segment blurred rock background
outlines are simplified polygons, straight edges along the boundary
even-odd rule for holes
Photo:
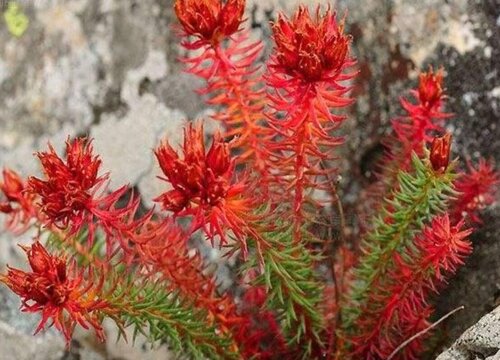
[[[68,136],[89,135],[95,139],[95,147],[102,156],[105,168],[111,170],[114,187],[128,182],[138,190],[146,205],[161,189],[151,150],[166,135],[173,143],[180,140],[185,121],[206,115],[201,99],[192,92],[200,82],[181,72],[176,59],[182,53],[172,28],[175,22],[171,0],[0,0],[0,166],[8,166],[26,175],[39,172],[32,153],[45,148],[48,140],[59,150]],[[342,185],[348,204],[355,204],[360,188],[372,181],[371,173],[373,160],[380,152],[380,139],[387,132],[389,120],[402,112],[397,99],[415,84],[417,72],[430,66],[444,66],[449,97],[447,109],[457,115],[448,125],[455,131],[455,154],[476,160],[480,154],[494,158],[500,166],[500,2],[496,0],[348,0],[329,2],[322,0],[321,4],[333,4],[341,16],[347,11],[347,29],[354,37],[353,50],[358,60],[359,75],[354,88],[357,100],[345,129],[347,140],[340,164],[343,175]],[[437,301],[438,316],[462,304],[467,308],[448,320],[437,349],[449,344],[470,326],[500,303],[500,215],[497,207],[486,214],[485,224],[474,237],[475,253]],[[59,336],[51,331],[37,338],[31,336],[37,319],[19,313],[17,299],[0,287],[0,360],[69,359],[168,359],[168,351],[163,348],[151,352],[141,340],[133,347],[122,342],[115,344],[111,325],[109,342],[99,346],[85,334],[78,335],[71,350],[67,350]],[[248,22],[256,36],[270,36],[269,23],[279,10],[292,11],[298,3],[315,4],[316,0],[248,0]],[[12,235],[0,232],[0,269],[6,264],[17,265],[21,260]],[[29,241],[28,233],[23,241]]]

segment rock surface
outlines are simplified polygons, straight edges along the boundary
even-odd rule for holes
[[[495,310],[481,318],[475,325],[465,331],[461,337],[446,351],[439,355],[436,360],[458,360],[481,359],[487,359],[492,360],[500,358],[500,306]]]
[[[0,360],[9,360],[13,359],[20,360],[58,360],[63,358],[64,354],[64,343],[60,338],[53,335],[42,335],[34,338],[32,334],[23,334],[18,331],[5,322],[0,321]]]
[[[105,168],[112,170],[113,187],[128,183],[138,190],[146,206],[152,206],[151,199],[167,186],[156,178],[158,171],[150,150],[164,137],[178,144],[185,120],[201,117],[206,114],[200,98],[192,92],[201,84],[196,79],[180,72],[181,67],[175,60],[182,52],[171,29],[174,22],[171,0],[17,0],[29,23],[23,34],[17,38],[2,19],[0,23],[0,165],[15,168],[25,175],[37,173],[38,168],[32,152],[44,149],[48,140],[60,151],[67,136],[89,134],[95,138],[95,146],[102,155]],[[414,85],[418,69],[443,65],[447,73],[446,84],[449,95],[449,110],[458,116],[448,125],[455,130],[456,155],[475,159],[481,154],[492,157],[500,165],[500,5],[497,0],[435,0],[409,1],[338,0],[335,4],[341,14],[348,10],[347,31],[353,35],[353,46],[360,73],[354,84],[354,94],[358,100],[352,108],[345,131],[347,139],[339,165],[344,175],[341,183],[347,200],[347,216],[354,222],[359,221],[352,214],[361,187],[370,182],[371,159],[380,151],[380,140],[388,128],[389,120],[401,113],[397,98]],[[485,223],[474,237],[475,253],[437,301],[438,314],[443,314],[460,305],[466,305],[466,310],[449,319],[446,342],[456,338],[497,304],[500,292],[500,215],[497,207],[487,214]],[[11,335],[19,331],[12,318],[0,318],[0,349],[26,350],[15,359],[35,359],[49,342],[30,339],[34,324],[20,325],[24,335]],[[299,3],[316,4],[315,0],[248,0],[248,15],[255,37],[270,35],[268,21],[275,18],[277,9],[290,10]],[[81,336],[75,354],[65,354],[58,339],[46,359],[101,355]],[[14,238],[0,233],[0,269],[5,263],[18,264]],[[136,359],[138,355],[121,343],[115,347],[111,341],[103,351],[109,358]],[[18,304],[8,302],[2,305],[16,312]],[[8,1],[0,1],[0,11],[6,11]],[[321,0],[323,6],[332,1]],[[166,355],[160,350],[158,357]]]
[[[33,337],[33,332],[37,324],[41,319],[37,316],[32,316],[24,314],[20,315],[19,311],[20,303],[19,298],[2,286],[0,289],[0,360],[57,360],[62,359],[65,353],[65,344],[60,335],[51,330],[44,333],[37,337]]]

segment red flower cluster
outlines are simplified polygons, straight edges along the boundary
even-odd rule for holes
[[[23,302],[22,310],[26,312],[41,312],[42,319],[35,332],[36,334],[45,327],[50,318],[57,329],[62,332],[69,343],[73,330],[77,324],[87,329],[92,325],[101,341],[104,336],[99,313],[108,307],[107,303],[99,297],[102,283],[96,286],[84,278],[83,272],[76,274],[73,267],[67,267],[65,258],[50,255],[40,243],[36,242],[29,248],[25,248],[32,272],[27,272],[9,267],[7,275],[0,277],[0,281],[7,285],[10,289],[21,297]]]
[[[453,213],[453,218],[457,221],[463,218],[467,219],[475,223],[482,223],[478,212],[491,205],[496,201],[497,188],[496,187],[500,182],[500,173],[495,170],[493,164],[481,158],[476,167],[471,163],[468,163],[468,171],[461,173],[454,183],[455,187],[459,194],[456,200],[452,205]]]
[[[22,178],[15,172],[9,169],[3,169],[3,181],[0,181],[0,194],[3,194],[4,199],[0,198],[0,213],[8,214],[7,223],[7,228],[17,233],[25,230],[29,225],[30,220],[35,217],[35,211],[33,203],[34,199],[32,195],[26,192],[26,185]]]
[[[66,141],[66,161],[60,158],[50,144],[48,152],[39,152],[37,155],[40,160],[46,179],[44,180],[34,177],[30,177],[28,183],[28,190],[31,194],[39,196],[40,200],[39,206],[49,223],[65,229],[69,224],[80,223],[85,212],[91,209],[94,194],[96,187],[104,182],[107,176],[98,177],[98,172],[101,165],[101,161],[98,156],[94,156],[91,143],[84,139],[76,139],[72,142]]]
[[[285,73],[292,77],[298,77],[307,82],[311,82],[335,78],[343,68],[348,54],[350,38],[343,34],[343,25],[338,25],[335,19],[335,14],[329,10],[321,17],[319,6],[314,20],[305,6],[301,6],[290,21],[281,13],[272,28],[276,45],[276,62],[272,65],[279,71]]]
[[[397,254],[395,258],[395,265],[386,276],[387,283],[380,284],[380,288],[384,290],[383,295],[370,299],[367,310],[359,320],[356,327],[362,332],[356,340],[356,346],[353,350],[356,355],[364,359],[375,360],[387,358],[401,343],[429,325],[428,319],[432,313],[432,308],[427,302],[428,295],[436,290],[438,285],[445,281],[446,276],[455,272],[472,250],[471,243],[466,239],[471,233],[472,229],[462,230],[463,221],[454,226],[450,222],[450,217],[446,214],[434,218],[431,224],[425,227],[422,232],[415,240],[415,250],[407,250],[407,254],[401,255]],[[402,350],[397,359],[419,359],[424,338],[420,337],[412,342]]]
[[[184,159],[180,159],[177,153],[168,142],[163,143],[155,152],[161,168],[174,189],[163,194],[155,200],[162,203],[165,209],[176,213],[188,207],[193,203],[202,207],[207,206],[215,206],[223,202],[228,194],[233,170],[229,154],[228,144],[224,143],[220,136],[217,134],[207,155],[205,152],[204,135],[202,126],[195,126],[191,125],[186,129],[183,149]]]
[[[171,211],[178,216],[194,216],[192,231],[202,228],[211,240],[217,235],[221,236],[222,244],[226,242],[225,232],[230,229],[241,243],[243,254],[247,253],[245,237],[250,234],[259,237],[248,223],[257,219],[251,215],[255,200],[247,196],[249,190],[244,178],[238,182],[233,182],[234,162],[230,156],[228,144],[224,142],[220,135],[216,133],[209,151],[205,155],[205,147],[203,126],[190,124],[185,131],[185,136],[182,150],[184,155],[181,159],[177,152],[166,141],[154,151],[167,181],[173,186],[173,190],[168,191],[154,200],[161,203],[164,209]]]
[[[220,0],[176,0],[174,7],[177,16],[186,33],[197,37],[203,42],[219,43],[222,38],[229,36],[237,32],[241,23],[245,6],[245,0],[228,0],[224,3]]]
[[[101,161],[98,156],[93,154],[93,148],[90,141],[86,139],[76,139],[66,142],[66,160],[58,156],[53,147],[49,144],[49,151],[37,153],[46,179],[33,177],[29,178],[27,191],[38,200],[37,204],[40,209],[40,221],[47,227],[64,231],[63,237],[67,237],[77,234],[83,227],[88,230],[88,247],[93,244],[96,227],[101,227],[106,236],[106,252],[110,257],[116,248],[119,243],[123,249],[128,251],[129,241],[133,239],[136,230],[142,222],[147,220],[149,215],[137,220],[135,216],[140,200],[132,195],[126,206],[119,208],[115,207],[117,203],[127,193],[128,189],[126,185],[106,195],[104,185],[108,178],[107,174],[99,176]]]

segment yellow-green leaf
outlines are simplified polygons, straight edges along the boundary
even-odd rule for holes
[[[29,24],[29,20],[27,16],[23,12],[21,8],[17,3],[13,2],[9,2],[8,7],[4,14],[4,18],[9,32],[13,35],[17,37],[21,37],[27,29]]]

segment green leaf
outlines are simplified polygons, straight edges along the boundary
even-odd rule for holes
[[[306,359],[314,343],[321,343],[319,334],[325,329],[319,306],[322,300],[322,286],[315,273],[313,263],[318,260],[303,244],[294,242],[291,228],[266,234],[266,239],[271,247],[263,252],[265,271],[254,280],[254,286],[266,286],[268,293],[266,307],[275,311],[282,326],[284,335],[290,345],[300,345]],[[254,255],[245,265],[245,269],[251,269],[258,265],[258,258]],[[308,233],[304,231],[304,238]]]

